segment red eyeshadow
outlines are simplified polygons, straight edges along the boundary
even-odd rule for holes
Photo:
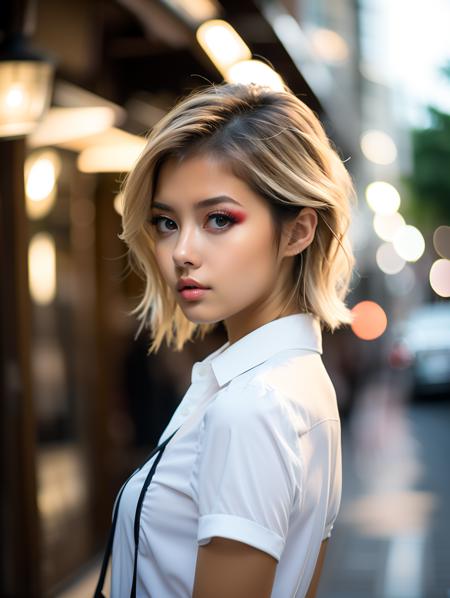
[[[243,212],[232,209],[227,208],[227,212],[228,210],[229,212],[236,221],[238,223],[245,221],[246,217],[247,217],[245,213]]]

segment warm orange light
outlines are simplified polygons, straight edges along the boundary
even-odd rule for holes
[[[385,312],[377,303],[370,301],[362,301],[354,306],[351,310],[354,318],[351,327],[356,336],[364,340],[373,340],[381,336],[387,328],[387,317]]]

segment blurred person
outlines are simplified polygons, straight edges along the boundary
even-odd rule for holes
[[[114,505],[111,532],[96,593],[101,597],[102,578],[112,549],[111,598],[130,596],[161,598],[263,598],[314,598],[328,542],[339,509],[342,486],[340,424],[335,390],[322,359],[322,326],[332,331],[353,320],[345,301],[355,260],[347,234],[354,192],[351,179],[314,113],[286,87],[280,92],[259,85],[224,84],[201,87],[180,100],[152,129],[143,152],[124,183],[123,233],[133,264],[145,281],[144,294],[134,312],[151,334],[149,353],[157,351],[163,342],[178,352],[195,337],[202,338],[222,322],[229,340],[192,367],[191,384],[149,458],[124,482]]]

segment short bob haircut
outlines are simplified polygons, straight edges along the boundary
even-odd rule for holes
[[[122,184],[123,201],[122,232],[119,236],[128,246],[128,265],[146,282],[140,303],[129,314],[137,314],[141,322],[136,337],[144,327],[150,329],[153,338],[147,353],[156,352],[164,340],[169,348],[180,351],[186,342],[196,337],[204,338],[218,323],[197,324],[188,320],[177,303],[173,292],[163,279],[154,255],[154,241],[149,220],[149,213],[160,167],[171,157],[180,161],[189,157],[207,154],[227,165],[233,174],[242,180],[266,201],[273,217],[274,229],[274,247],[278,248],[284,223],[295,217],[304,206],[313,207],[319,216],[313,242],[294,258],[292,294],[300,312],[311,313],[331,331],[353,321],[352,313],[344,302],[349,286],[355,261],[347,233],[350,224],[352,203],[357,201],[350,176],[315,114],[286,85],[281,92],[255,84],[238,84],[220,83],[196,88],[178,102],[149,132],[144,150]]]

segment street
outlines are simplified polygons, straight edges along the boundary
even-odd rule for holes
[[[348,420],[343,423],[343,494],[340,514],[331,538],[317,598],[434,598],[450,596],[450,518],[447,507],[450,503],[450,480],[448,458],[450,454],[450,401],[443,399],[411,403],[389,376],[382,376],[377,380],[369,383],[358,398],[354,410]]]

